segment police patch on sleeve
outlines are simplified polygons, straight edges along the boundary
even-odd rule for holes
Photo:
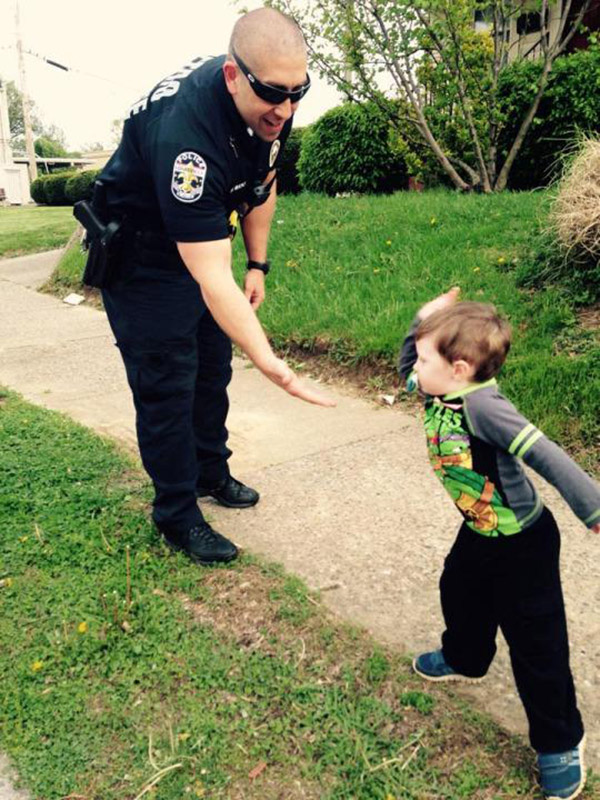
[[[199,155],[192,151],[186,151],[179,154],[175,160],[173,169],[171,189],[175,198],[184,203],[193,203],[202,196],[207,170],[206,161]]]
[[[278,156],[281,145],[280,139],[276,139],[273,143],[270,150],[269,159],[269,167],[272,168]]]

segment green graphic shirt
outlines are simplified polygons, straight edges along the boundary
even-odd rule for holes
[[[458,392],[440,397],[425,396],[425,411],[424,418],[428,452],[434,471],[452,498],[470,528],[485,536],[512,535],[535,523],[542,511],[542,502],[522,466],[522,460],[558,489],[578,517],[589,527],[600,521],[600,486],[553,442],[524,417],[499,391],[496,380],[473,384]],[[399,366],[401,376],[416,387],[412,372],[417,356],[412,329],[402,347]]]

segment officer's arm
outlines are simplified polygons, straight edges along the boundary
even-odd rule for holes
[[[231,269],[231,241],[227,238],[215,241],[188,243],[178,243],[179,253],[193,277],[199,284],[204,301],[219,326],[246,354],[268,378],[292,395],[309,402],[325,406],[331,406],[336,404],[308,386],[303,385],[284,361],[276,357],[253,310],[235,281]]]
[[[243,219],[241,224],[248,260],[263,262],[267,260],[268,239],[272,220],[275,211],[276,201],[276,182],[274,181],[271,187],[268,199],[261,205],[254,208]],[[258,310],[265,298],[265,276],[263,272],[255,269],[247,270],[244,282],[244,294],[254,310]],[[267,183],[275,175],[274,171],[267,176]]]
[[[269,235],[276,204],[276,180],[272,185],[268,199],[263,204],[252,209],[242,220],[241,224],[246,251],[249,259],[254,261],[263,262],[267,260],[267,252]],[[274,170],[267,177],[266,184],[276,175]]]

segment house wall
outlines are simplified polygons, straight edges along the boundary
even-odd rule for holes
[[[0,188],[3,188],[6,194],[6,198],[5,203],[9,205],[23,205],[31,202],[31,198],[29,188],[29,174],[26,166],[17,164],[0,164]]]

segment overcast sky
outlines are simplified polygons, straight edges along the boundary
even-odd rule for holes
[[[123,117],[130,105],[149,90],[158,80],[198,55],[218,55],[226,51],[230,31],[238,15],[230,0],[173,0],[169,3],[153,3],[141,0],[19,0],[23,45],[25,49],[57,61],[77,71],[64,72],[31,55],[25,55],[28,93],[35,103],[44,122],[57,125],[65,132],[69,149],[82,149],[85,145],[98,141],[110,144],[112,119]],[[18,82],[15,24],[16,0],[0,0],[0,77]],[[296,125],[307,124],[341,101],[336,91],[313,75],[313,87],[301,103],[296,116]],[[250,9],[262,6],[255,0],[247,0],[245,6]]]

